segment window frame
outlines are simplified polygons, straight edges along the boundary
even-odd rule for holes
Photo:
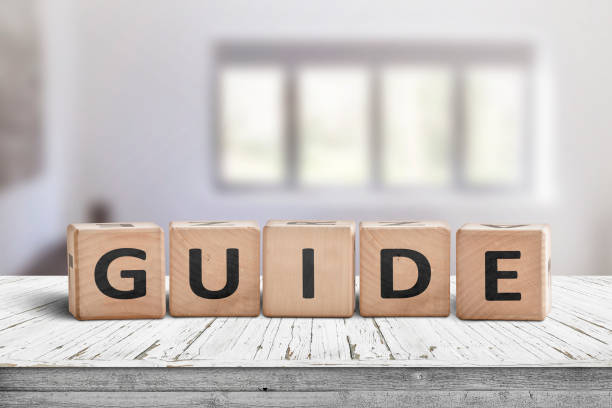
[[[414,192],[436,191],[475,192],[530,192],[533,187],[533,111],[535,107],[534,52],[530,44],[519,42],[447,43],[431,42],[235,42],[221,42],[215,47],[212,65],[211,98],[211,126],[213,135],[212,170],[214,184],[221,190],[255,191],[259,190],[290,191],[327,190],[338,187],[342,189],[376,191],[398,190]],[[369,180],[362,186],[322,186],[312,187],[300,185],[298,178],[299,155],[298,148],[298,81],[297,72],[300,66],[337,65],[361,66],[369,72],[369,151],[370,169]],[[443,186],[387,185],[382,178],[382,146],[383,140],[381,71],[386,65],[434,65],[449,68],[452,77],[450,110],[451,116],[451,165],[452,177],[449,183]],[[283,99],[285,166],[284,181],[272,184],[256,183],[235,183],[224,180],[221,170],[222,151],[221,106],[220,82],[224,67],[278,66],[283,73]],[[525,74],[522,109],[523,127],[518,155],[522,157],[518,183],[512,184],[479,186],[469,183],[465,177],[466,128],[464,111],[465,107],[465,75],[467,67],[480,64],[497,65],[510,65],[521,67]]]

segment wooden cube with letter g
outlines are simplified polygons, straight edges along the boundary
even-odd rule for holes
[[[513,320],[543,320],[551,309],[551,279],[550,274],[551,242],[549,225],[534,224],[499,225],[495,224],[465,224],[457,233],[457,266],[456,270],[457,292],[457,316],[462,319]]]
[[[78,320],[105,319],[162,318],[166,309],[165,286],[165,262],[163,230],[154,223],[137,223],[92,223],[72,224],[67,227],[69,292],[69,310]]]

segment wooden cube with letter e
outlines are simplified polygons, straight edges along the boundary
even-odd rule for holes
[[[466,224],[457,233],[457,267],[456,271],[457,291],[457,317],[465,319],[510,320],[543,320],[551,309],[551,285],[550,268],[551,244],[550,229],[548,225],[530,224],[501,225],[496,224]]]
[[[450,229],[446,223],[438,221],[378,221],[376,222],[361,222],[360,227],[360,284],[359,311],[362,316],[448,316],[450,312]]]
[[[170,227],[170,313],[174,316],[258,316],[260,311],[260,229],[255,221],[188,221],[186,222],[171,222]]]
[[[351,317],[355,307],[354,259],[355,225],[353,221],[269,221],[264,228],[263,239],[263,314],[272,317]]]
[[[69,310],[78,320],[107,319],[162,318],[166,310],[165,287],[165,262],[163,230],[154,223],[138,223],[85,223],[68,225],[67,232],[69,290]]]

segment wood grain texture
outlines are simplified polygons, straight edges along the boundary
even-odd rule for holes
[[[221,390],[236,392],[270,391],[275,392],[325,391],[336,390],[357,391],[362,390],[392,391],[400,389],[413,390],[446,390],[451,391],[470,390],[485,391],[520,390],[573,391],[609,391],[612,387],[612,368],[542,367],[320,367],[281,368],[277,367],[236,367],[128,368],[88,368],[80,367],[0,368],[0,391],[54,391],[69,392],[85,390],[92,391],[156,391],[160,392],[177,391],[209,392]]]
[[[550,314],[544,321],[460,321],[453,315],[446,318],[366,318],[358,315],[348,318],[237,318],[205,317],[141,320],[75,321],[67,311],[66,277],[0,277],[0,406],[15,407],[43,406],[78,407],[121,406],[163,407],[206,406],[429,406],[610,407],[612,403],[612,323],[610,294],[612,277],[555,277],[552,284],[556,299]],[[451,280],[451,304],[454,308],[454,276]]]
[[[66,277],[0,277],[0,365],[7,367],[262,367],[456,367],[612,367],[612,300],[609,295],[612,288],[612,277],[588,277],[554,277],[552,283],[555,299],[551,312],[544,321],[461,321],[453,313],[448,317],[414,318],[368,318],[355,315],[349,318],[240,318],[210,317],[176,318],[170,316],[157,320],[111,320],[75,321],[68,312]],[[454,309],[454,276],[451,280],[451,305]]]
[[[106,223],[104,224],[71,224],[67,230],[69,290],[69,310],[78,320],[107,319],[131,319],[160,318],[164,316],[166,311],[165,296],[165,259],[163,229],[152,223]],[[105,295],[98,287],[95,280],[95,269],[98,262],[103,256],[111,251],[124,248],[135,249],[143,252],[145,258],[141,259],[134,256],[122,256],[112,261],[108,266],[106,277],[111,287],[119,291],[135,290],[135,278],[122,278],[122,270],[144,270],[146,275],[145,295],[132,299],[118,299]],[[69,266],[72,257],[72,267]]]
[[[462,319],[517,320],[543,320],[550,311],[552,299],[550,269],[550,228],[546,225],[513,225],[467,224],[457,231],[456,249],[457,253],[457,316]],[[490,276],[498,275],[500,279],[494,279],[495,289],[491,290],[486,281],[487,268],[491,271]],[[492,255],[499,258],[486,260]],[[498,293],[496,300],[493,294]],[[509,299],[510,295],[516,298]]]
[[[355,307],[355,280],[354,276],[355,240],[355,225],[353,221],[269,221],[264,228],[263,241],[263,315],[273,317],[348,317],[353,314]],[[311,251],[312,277],[311,290],[306,294],[307,284],[304,280],[304,263],[307,255],[303,251]]]
[[[76,257],[76,242],[75,237],[77,233],[77,228],[72,224],[67,227],[67,268],[69,291],[69,312],[74,316],[78,315],[75,304],[76,302],[76,293],[77,279],[75,271]]]
[[[0,405],[5,406],[29,406],[36,404],[47,406],[125,406],[180,406],[201,402],[213,406],[244,405],[281,406],[292,405],[315,406],[334,404],[338,406],[370,405],[379,406],[421,406],[430,404],[483,406],[501,405],[522,406],[608,406],[612,384],[612,368],[597,368],[489,367],[485,368],[453,367],[434,368],[364,367],[339,368],[334,367],[286,368],[208,368],[8,368],[0,369]],[[310,399],[305,398],[305,394],[311,395]]]
[[[394,222],[361,222],[360,227],[360,298],[359,311],[362,316],[448,316],[450,309],[450,229],[446,223],[434,221],[420,221],[416,222],[396,221]],[[417,252],[426,258],[430,279],[426,286],[425,291],[415,296],[403,298],[383,298],[381,292],[381,250],[404,249]],[[393,260],[392,289],[398,291],[414,288],[417,283],[419,274],[416,261],[406,257],[395,256]]]
[[[260,230],[255,221],[204,221],[202,222],[174,222],[170,224],[170,295],[169,299],[170,313],[174,316],[256,316],[260,314]],[[237,249],[238,276],[236,290],[226,297],[215,299],[200,297],[190,288],[190,253],[192,249],[200,250],[201,267],[200,269],[203,288],[212,291],[222,291],[228,284],[228,250]]]
[[[476,406],[550,407],[558,408],[582,406],[610,408],[611,391],[590,392],[538,391],[366,391],[347,392],[339,390],[323,392],[283,392],[279,393],[257,392],[211,392],[207,393],[195,392],[77,392],[70,393],[54,392],[19,393],[15,392],[0,392],[0,399],[5,407],[18,407],[22,406],[73,407],[128,406],[137,407],[187,407],[198,406],[221,407],[281,407],[285,406],[310,407],[327,407],[334,408],[340,406],[387,407],[433,407],[446,406],[453,407]]]

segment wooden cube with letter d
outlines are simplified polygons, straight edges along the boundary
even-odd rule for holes
[[[360,227],[360,284],[359,311],[362,316],[448,316],[450,312],[450,229],[446,223],[438,221],[378,221],[376,222],[361,222]]]
[[[260,229],[255,221],[187,221],[185,222],[171,222],[170,227],[170,313],[174,316],[258,316],[260,311]]]
[[[263,314],[272,317],[351,317],[355,307],[354,257],[355,225],[353,221],[269,221],[264,228],[263,239]]]
[[[67,232],[69,290],[69,310],[78,320],[103,319],[162,318],[166,310],[165,285],[165,262],[163,230],[154,223],[138,223],[85,223],[68,225]]]
[[[551,289],[550,266],[551,245],[549,225],[533,224],[500,225],[492,224],[466,224],[457,233],[456,271],[457,293],[457,316],[462,319],[515,320],[543,320],[551,309]]]

